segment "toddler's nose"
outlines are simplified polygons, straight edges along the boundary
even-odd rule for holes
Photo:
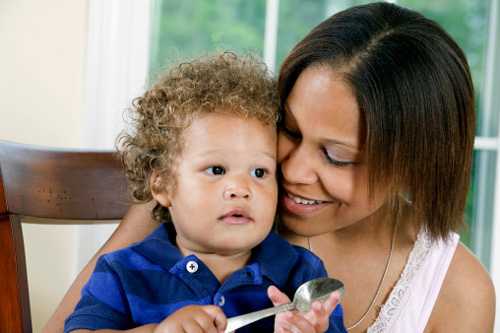
[[[226,200],[237,199],[250,199],[251,195],[249,190],[247,187],[238,185],[228,185],[224,190],[223,194],[223,198]]]

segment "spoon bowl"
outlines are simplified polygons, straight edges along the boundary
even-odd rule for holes
[[[313,302],[318,301],[322,302],[326,301],[332,292],[339,291],[341,296],[343,295],[344,287],[343,283],[341,281],[331,278],[317,278],[302,284],[296,291],[292,302],[297,310],[304,313],[310,310]]]
[[[265,309],[234,317],[228,319],[227,325],[225,333],[232,332],[237,329],[264,318],[286,311],[297,310],[304,313],[310,311],[312,304],[316,301],[325,302],[333,292],[339,292],[339,297],[341,297],[345,288],[341,281],[331,278],[325,277],[327,278],[319,278],[308,281],[304,283],[298,288],[294,294],[293,301],[289,303]]]

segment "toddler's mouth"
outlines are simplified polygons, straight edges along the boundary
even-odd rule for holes
[[[236,225],[247,224],[253,222],[253,220],[249,214],[244,210],[239,208],[235,209],[233,209],[229,211],[217,219],[227,224]]]

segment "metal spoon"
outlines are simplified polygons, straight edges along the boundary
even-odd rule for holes
[[[286,311],[297,310],[301,312],[308,312],[315,301],[325,301],[334,291],[339,291],[341,297],[345,288],[341,281],[331,278],[317,278],[304,283],[296,290],[292,302],[285,304],[265,309],[234,317],[228,319],[227,326],[224,332],[227,333],[232,332],[237,329],[264,318]]]

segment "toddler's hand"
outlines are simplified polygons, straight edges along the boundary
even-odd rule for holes
[[[339,294],[334,291],[326,301],[322,303],[318,301],[314,302],[310,311],[304,314],[298,311],[284,312],[277,315],[275,322],[275,333],[287,333],[291,332],[312,333],[324,333],[328,328],[330,315],[337,305],[339,301]],[[268,287],[268,295],[274,306],[285,304],[291,302],[287,295],[283,293],[277,288],[274,286]]]
[[[161,322],[154,331],[154,333],[216,333],[223,332],[227,324],[227,320],[223,312],[219,307],[212,305],[203,306],[193,305],[184,307],[176,311]]]

